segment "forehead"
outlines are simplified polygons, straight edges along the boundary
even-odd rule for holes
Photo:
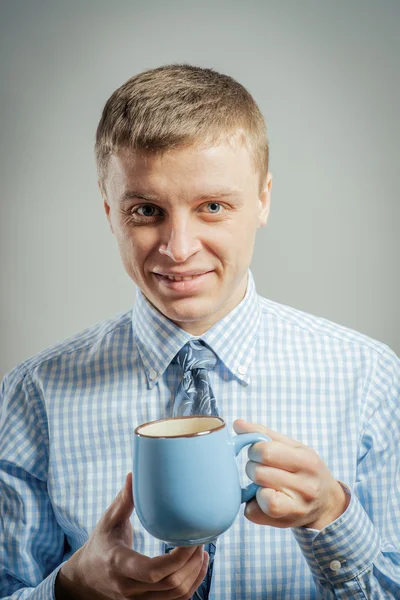
[[[188,146],[156,153],[142,150],[123,149],[110,158],[106,185],[109,190],[120,193],[126,191],[129,187],[141,188],[145,191],[162,194],[172,190],[183,195],[194,193],[206,193],[214,188],[230,188],[247,192],[258,187],[258,175],[255,170],[253,162],[247,148],[241,144],[233,144],[225,142],[212,146]]]

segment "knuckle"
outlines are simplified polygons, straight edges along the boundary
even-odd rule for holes
[[[173,588],[174,592],[177,596],[177,597],[182,598],[186,597],[191,598],[191,594],[188,594],[190,590],[190,586],[186,583],[184,582],[180,582],[179,584],[174,586]]]
[[[166,578],[165,581],[169,588],[176,590],[180,587],[181,583],[181,578],[178,573],[173,573]]]
[[[146,583],[153,585],[159,582],[160,578],[157,569],[151,566],[150,565],[147,571],[145,581],[146,579]]]
[[[307,501],[313,501],[319,497],[320,493],[320,484],[318,480],[309,480],[304,488],[303,493],[303,495]]]
[[[269,514],[269,496],[270,498],[269,490],[264,488],[259,488],[256,493],[256,497],[257,503],[262,512],[266,513],[264,514]]]
[[[307,503],[312,502],[319,497],[323,483],[323,479],[321,476],[321,471],[319,467],[315,470],[314,468],[317,463],[322,463],[317,453],[308,448],[305,456],[303,473],[297,479],[296,489],[303,502]]]
[[[276,495],[273,496],[268,498],[268,511],[271,517],[276,518],[280,518],[285,515],[284,514],[281,499]]]
[[[118,549],[117,547],[113,547],[107,552],[106,557],[106,569],[110,575],[110,573],[112,573],[117,572],[120,563],[120,559]]]
[[[320,496],[321,492],[321,482],[318,478],[318,480],[314,480],[312,487],[312,491],[314,499],[318,498]]]
[[[306,458],[305,463],[309,471],[314,473],[315,472],[319,471],[321,463],[321,461],[320,457],[316,451],[310,448],[306,448]]]
[[[190,591],[190,587],[188,584],[182,583],[177,589],[177,593],[184,598],[190,599],[193,596],[189,593]]]
[[[270,444],[266,442],[262,442],[260,445],[260,453],[262,461],[267,465],[270,460]]]

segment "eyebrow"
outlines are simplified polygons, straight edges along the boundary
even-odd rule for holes
[[[160,200],[155,196],[153,196],[149,194],[144,194],[139,192],[133,191],[125,191],[119,198],[119,202],[123,203],[128,201],[132,199],[140,199],[144,200],[148,202],[156,202]]]
[[[212,199],[229,198],[235,199],[239,199],[243,196],[239,190],[234,190],[224,189],[222,190],[217,190],[199,195],[194,199],[197,201]],[[160,202],[160,198],[151,194],[144,193],[135,191],[126,191],[119,197],[119,202],[124,203],[130,200],[135,199],[139,199],[143,200],[147,202],[154,203]]]

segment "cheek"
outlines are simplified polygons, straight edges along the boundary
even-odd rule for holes
[[[218,250],[220,254],[225,256],[229,259],[239,262],[247,257],[249,252],[251,252],[254,245],[254,241],[256,232],[256,228],[253,221],[244,219],[234,223],[234,226],[217,231],[213,239],[214,248]]]
[[[119,229],[115,233],[121,256],[123,260],[125,267],[131,266],[131,269],[137,269],[140,257],[146,252],[144,241],[141,236],[130,230]]]
[[[224,231],[216,233],[208,248],[208,251],[215,255],[225,271],[227,268],[232,274],[239,271],[241,273],[243,265],[249,263],[249,256],[252,252],[248,250],[249,246],[248,236],[246,237],[243,233],[235,232],[237,233]]]

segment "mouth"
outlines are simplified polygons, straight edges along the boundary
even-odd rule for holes
[[[200,273],[189,275],[172,275],[156,273],[155,274],[160,277],[166,278],[172,281],[190,281],[205,274],[206,272],[202,273]]]
[[[177,292],[192,293],[201,291],[201,287],[205,284],[207,280],[213,271],[205,271],[204,272],[175,274],[170,274],[166,273],[164,274],[152,272],[156,279],[162,287]]]

